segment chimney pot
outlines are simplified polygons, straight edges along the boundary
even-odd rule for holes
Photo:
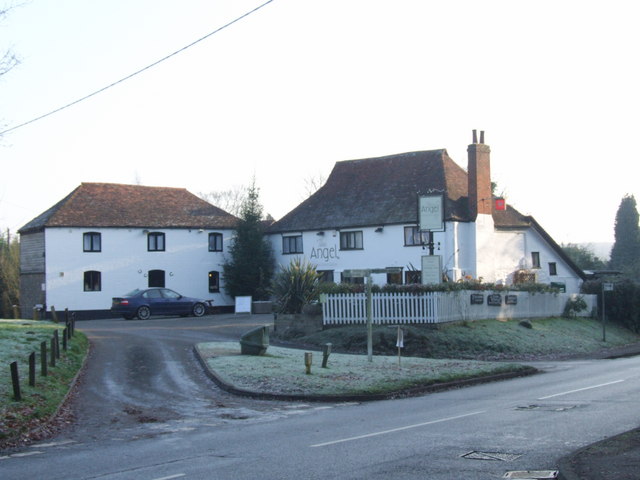
[[[477,130],[475,129],[472,130],[473,138],[472,143],[475,144],[477,144]]]
[[[484,131],[480,131],[480,144],[484,144],[485,143],[484,140]]]

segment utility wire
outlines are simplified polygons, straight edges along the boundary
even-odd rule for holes
[[[75,105],[101,93],[134,77],[150,69],[197,44],[245,18],[274,1],[275,0],[268,0],[252,10],[247,12],[204,36],[158,60],[118,80],[114,82],[72,102],[25,122],[9,128],[0,132],[0,137],[5,134],[23,127],[50,116]]]

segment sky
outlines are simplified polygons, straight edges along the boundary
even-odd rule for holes
[[[615,213],[625,194],[640,198],[637,140],[640,132],[640,63],[638,59],[640,3],[635,1],[543,0],[532,2],[509,0],[273,0],[257,11],[147,70],[73,106],[5,134],[0,139],[0,229],[17,230],[84,182],[105,182],[186,188],[194,194],[228,190],[256,182],[265,211],[278,220],[307,197],[309,179],[326,178],[337,161],[443,148],[464,169],[473,129],[485,130],[485,141],[491,148],[491,175],[511,206],[535,218],[558,243],[613,242]],[[0,5],[16,5],[0,23],[0,53],[9,48],[22,59],[20,65],[0,78],[0,123],[3,131],[64,106],[123,78],[194,42],[263,4],[265,0],[0,0]]]

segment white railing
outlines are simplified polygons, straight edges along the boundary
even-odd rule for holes
[[[500,305],[489,304],[488,297],[493,292],[465,291],[456,292],[436,292],[416,294],[408,293],[372,293],[372,323],[377,324],[400,324],[404,323],[423,324],[496,318],[504,319],[513,318],[542,318],[562,315],[567,301],[578,296],[577,294],[550,294],[519,292],[500,293]],[[326,296],[322,305],[323,311],[323,321],[324,325],[366,323],[366,293],[357,294],[331,294]],[[587,309],[578,315],[589,316],[596,305],[597,300],[595,295],[581,295],[587,304]],[[472,303],[471,295],[482,295],[482,303]],[[481,297],[475,296],[476,302]]]

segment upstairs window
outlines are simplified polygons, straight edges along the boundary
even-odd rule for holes
[[[540,263],[540,256],[539,252],[531,252],[531,254],[532,268],[537,269],[539,269],[541,264]]]
[[[165,251],[165,234],[161,232],[152,232],[148,234],[148,251]]]
[[[417,226],[410,227],[404,227],[404,246],[420,246],[428,243],[429,239],[429,233],[420,231]]]
[[[211,252],[223,252],[223,237],[221,233],[209,233],[209,245],[208,250]]]
[[[350,232],[340,232],[340,250],[359,250],[363,249],[363,231],[352,231]]]
[[[84,291],[86,292],[101,291],[101,272],[97,271],[85,271],[84,274],[84,282],[83,280],[84,287]]]
[[[556,262],[551,262],[548,264],[549,268],[549,275],[552,276],[556,276],[557,274],[557,266]]]
[[[287,236],[283,237],[283,254],[303,254],[303,248],[302,235],[298,235],[296,236]]]
[[[83,234],[83,252],[101,252],[101,233],[95,232],[87,232]]]

